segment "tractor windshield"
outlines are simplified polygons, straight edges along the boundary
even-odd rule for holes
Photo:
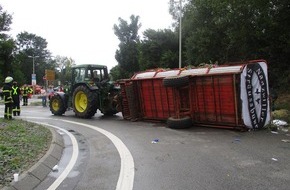
[[[93,81],[95,83],[104,81],[108,79],[108,75],[107,68],[105,67],[98,67],[88,66],[86,67],[77,67],[73,69],[73,82],[74,84],[82,82],[91,82]]]

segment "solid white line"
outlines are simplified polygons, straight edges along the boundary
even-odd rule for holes
[[[43,125],[44,125],[55,128],[62,131],[67,134],[70,138],[72,143],[72,155],[70,160],[68,164],[64,170],[61,174],[47,190],[55,190],[64,180],[68,175],[69,173],[73,168],[77,160],[79,152],[78,144],[76,138],[70,133],[66,130],[56,126],[45,123],[37,122],[33,121],[31,122],[37,123]]]
[[[133,189],[134,175],[134,161],[132,156],[130,152],[123,142],[117,137],[111,133],[105,130],[98,127],[86,124],[65,120],[60,120],[62,121],[78,125],[81,125],[97,131],[103,134],[109,138],[113,143],[117,149],[119,153],[121,160],[121,165],[119,177],[118,182],[116,188],[116,190],[131,190]]]
[[[60,119],[54,119],[52,120],[57,120],[65,122],[83,126],[97,131],[108,137],[112,142],[118,151],[119,154],[121,159],[121,165],[118,182],[117,183],[116,190],[131,190],[133,189],[134,177],[134,161],[132,156],[130,152],[123,142],[116,136],[109,132],[105,130],[95,126],[90,125],[77,122]],[[72,168],[64,174],[62,173],[60,177],[50,186],[49,190],[51,190],[56,189],[65,178],[68,174],[69,172]],[[76,140],[72,134],[65,130],[54,126],[43,123],[43,125],[46,125],[54,127],[59,129],[63,131],[68,134],[71,138],[74,138],[74,142],[77,143]],[[71,162],[72,163],[73,162],[71,158],[69,165],[68,165],[65,170],[67,169]],[[37,117],[30,117],[28,118],[32,118],[41,119]],[[78,147],[77,149],[77,155],[78,153]],[[73,164],[75,164],[76,160],[75,160]],[[46,118],[41,118],[43,119],[48,119]],[[74,152],[73,150],[73,156],[74,154],[75,150]],[[71,167],[74,165],[70,166]]]

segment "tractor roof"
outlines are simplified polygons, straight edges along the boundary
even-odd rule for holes
[[[80,64],[72,66],[72,68],[79,68],[90,67],[100,69],[104,69],[108,67],[104,65],[90,64]]]

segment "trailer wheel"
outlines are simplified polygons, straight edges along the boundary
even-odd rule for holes
[[[176,129],[183,129],[191,127],[192,123],[192,121],[190,117],[189,116],[185,116],[187,117],[179,118],[169,117],[167,120],[167,124],[169,128]]]
[[[76,116],[82,118],[90,118],[95,115],[96,112],[98,108],[98,103],[97,105],[98,99],[97,92],[91,91],[85,86],[78,86],[75,90],[73,94],[73,109],[75,113]]]
[[[52,95],[49,102],[50,110],[52,113],[52,114],[57,115],[61,115],[65,113],[66,109],[66,107],[63,99],[58,95],[54,95],[53,97]]]
[[[163,86],[168,87],[181,87],[187,85],[189,82],[189,77],[187,76],[176,76],[172,77],[167,77],[163,79]]]

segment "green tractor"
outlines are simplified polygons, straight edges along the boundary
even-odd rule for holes
[[[84,64],[82,65],[77,65],[72,67],[72,77],[70,83],[66,84],[64,92],[55,92],[53,96],[50,98],[50,102],[49,104],[52,114],[57,115],[63,115],[68,108],[72,108],[76,116],[82,118],[90,118],[94,116],[98,109],[105,115],[113,115],[119,112],[120,89],[113,84],[109,79],[108,71],[106,66],[89,64]]]

